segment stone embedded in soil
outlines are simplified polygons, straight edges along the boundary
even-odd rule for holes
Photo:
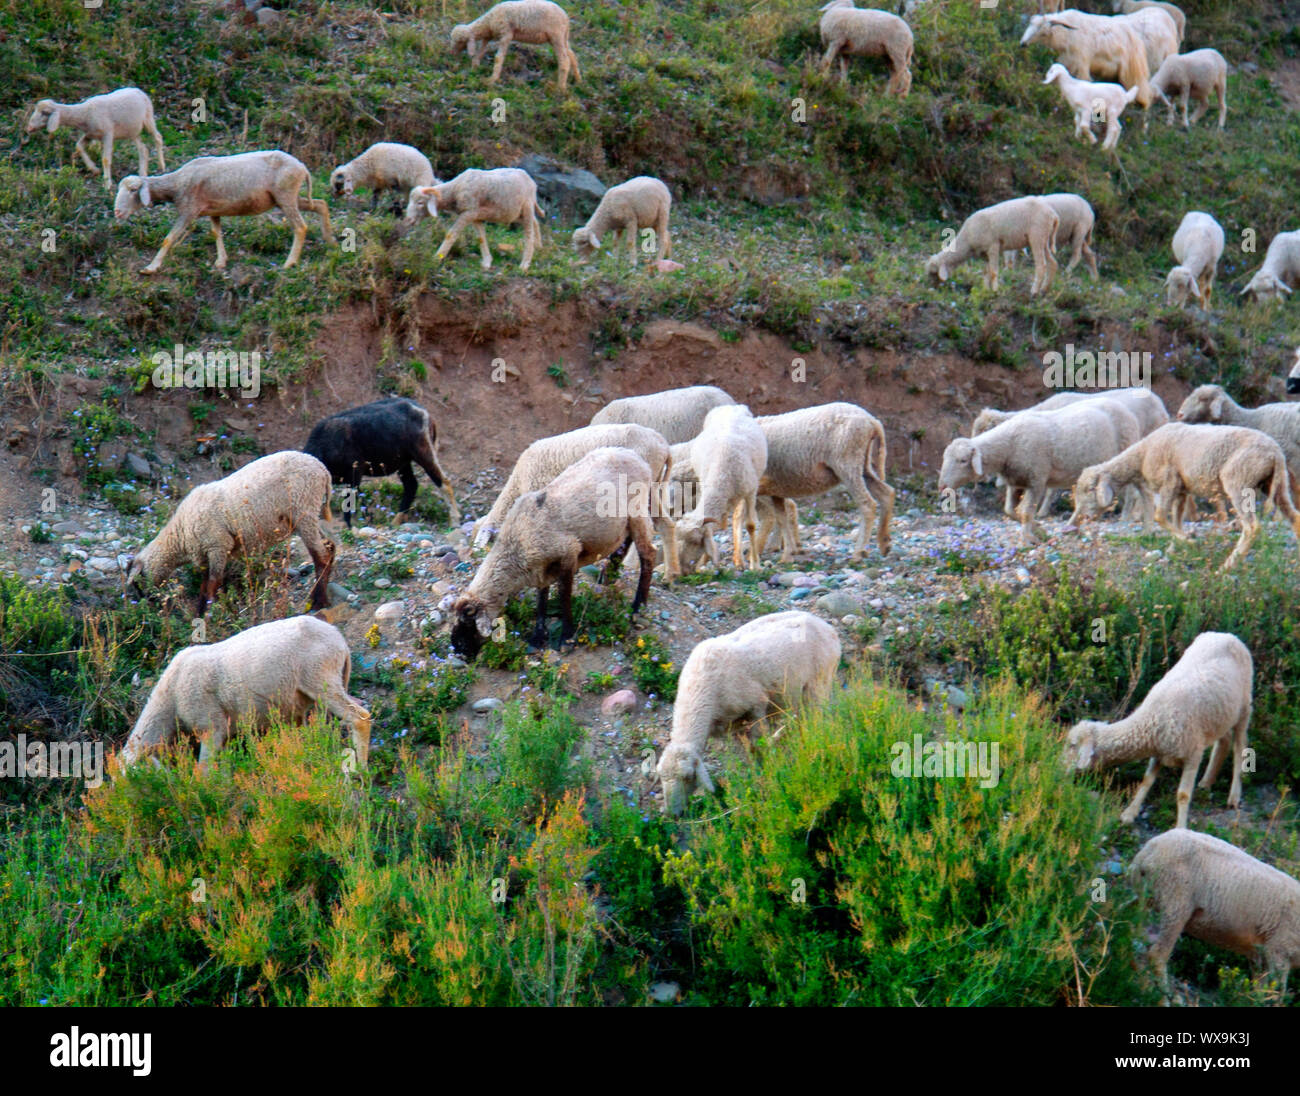
[[[386,589],[392,586],[392,580],[382,576],[373,580],[373,585],[377,588],[382,589]]]
[[[637,702],[636,694],[632,690],[624,689],[617,691],[606,697],[601,706],[602,715],[609,718],[626,713],[635,709]]]
[[[115,572],[119,569],[119,565],[116,559],[103,556],[92,557],[87,561],[87,565],[94,569],[107,574]]]
[[[397,600],[381,604],[375,611],[374,618],[377,622],[386,623],[395,623],[400,621],[405,611],[405,601]]]
[[[817,601],[817,607],[837,618],[860,613],[862,608],[860,604],[853,598],[846,594],[837,591],[821,596]]]
[[[674,982],[655,982],[649,988],[649,996],[657,1003],[671,1003],[677,1000],[680,993],[680,986]]]
[[[498,698],[494,697],[485,697],[476,701],[471,705],[472,711],[478,714],[484,714],[504,708],[504,702]]]

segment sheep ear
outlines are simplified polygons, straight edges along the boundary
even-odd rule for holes
[[[60,112],[56,110],[51,114],[46,127],[48,133],[53,133],[59,128],[60,122]]]
[[[712,565],[715,570],[719,568],[720,564],[719,557],[719,551],[716,539],[711,531],[706,531],[706,544]]]
[[[972,451],[972,458],[971,463],[972,471],[978,476],[983,476],[983,466],[982,457],[979,449],[975,447]]]
[[[142,204],[147,207],[152,206],[152,198],[147,179],[141,181],[139,190],[139,194]]]
[[[1113,488],[1109,480],[1103,477],[1098,482],[1096,489],[1096,495],[1100,505],[1103,510],[1109,507],[1114,500],[1114,493]]]
[[[1222,396],[1216,396],[1211,404],[1210,413],[1211,418],[1215,420],[1221,420],[1223,413],[1224,401]]]
[[[1275,283],[1277,289],[1288,295],[1292,294],[1292,289],[1279,279],[1277,279]]]
[[[1076,763],[1077,769],[1085,769],[1091,767],[1094,756],[1094,746],[1091,736],[1080,745]]]
[[[486,612],[479,612],[476,617],[476,626],[477,630],[482,637],[487,638],[492,635],[493,627],[493,622]]]
[[[592,233],[589,237],[589,243],[591,247],[598,250],[601,246],[601,242],[598,236]]]
[[[712,794],[716,790],[702,758],[696,752],[693,756],[694,773],[699,784],[706,792]]]
[[[941,261],[938,266],[938,275],[941,282],[946,282],[949,277],[949,273],[946,264]]]

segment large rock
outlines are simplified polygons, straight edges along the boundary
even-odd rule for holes
[[[577,224],[587,221],[607,189],[594,174],[583,169],[568,169],[555,160],[536,154],[528,154],[515,165],[529,174],[537,184],[539,200],[548,215],[556,215],[563,221]]]

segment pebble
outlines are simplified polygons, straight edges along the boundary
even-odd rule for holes
[[[793,589],[790,594],[790,599],[795,601],[804,599],[810,596],[813,592],[811,588],[805,587]]]
[[[110,557],[100,556],[97,556],[87,559],[87,565],[92,568],[106,574],[115,572],[119,569],[119,565],[116,559]]]
[[[377,588],[382,589],[386,589],[392,586],[392,580],[382,576],[373,580],[373,585]]]
[[[472,711],[478,714],[484,714],[504,708],[504,702],[498,698],[494,697],[485,697],[473,702],[471,706]]]
[[[332,601],[356,599],[357,595],[343,586],[334,582],[330,582],[327,588],[327,592]]]
[[[632,690],[623,689],[615,692],[606,697],[602,703],[601,708],[602,715],[609,717],[620,715],[635,709],[637,702],[636,694]]]
[[[405,602],[400,600],[382,603],[375,611],[374,620],[386,623],[400,621],[405,611]]]
[[[675,982],[656,982],[649,985],[649,997],[657,1003],[674,1003],[680,995],[680,985]]]
[[[129,469],[135,475],[142,478],[149,478],[152,473],[151,464],[142,456],[135,453],[129,453],[126,458],[126,462]]]
[[[1117,875],[1122,873],[1123,868],[1121,862],[1116,859],[1108,860],[1105,866],[1105,870],[1109,874]]]
[[[835,617],[842,617],[848,615],[855,615],[861,611],[861,606],[855,599],[844,593],[836,591],[819,597],[817,601],[817,607]]]

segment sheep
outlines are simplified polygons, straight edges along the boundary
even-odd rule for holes
[[[570,20],[563,8],[549,0],[502,0],[469,24],[456,24],[451,33],[451,46],[454,52],[465,48],[472,60],[472,67],[476,68],[493,40],[499,43],[490,83],[496,83],[500,78],[506,55],[512,42],[528,44],[551,44],[557,57],[559,92],[565,92],[570,70],[576,82],[581,83],[581,74],[577,56],[569,45]]]
[[[398,397],[391,397],[335,413],[320,421],[313,427],[303,451],[318,459],[329,470],[333,483],[346,483],[352,488],[351,505],[344,507],[345,522],[350,529],[362,476],[384,476],[397,472],[401,479],[403,491],[398,510],[400,515],[408,512],[416,497],[418,486],[411,462],[424,469],[435,486],[443,490],[448,503],[452,526],[460,524],[460,514],[453,489],[439,465],[436,450],[437,428],[427,411],[413,401]]]
[[[1119,14],[1129,14],[1148,8],[1157,8],[1167,13],[1175,25],[1178,43],[1181,44],[1185,36],[1186,17],[1182,10],[1176,5],[1158,0],[1112,0],[1112,12]],[[1064,0],[1057,0],[1058,4]]]
[[[319,703],[348,728],[359,765],[367,765],[370,737],[370,713],[348,691],[352,657],[347,642],[335,627],[313,616],[302,615],[250,627],[221,642],[188,646],[177,653],[159,678],[118,758],[123,771],[144,756],[170,744],[178,730],[200,737],[199,767],[205,771],[238,723],[247,722],[262,730],[276,712],[299,724],[306,721]]]
[[[1059,220],[1057,235],[1057,245],[1070,244],[1072,249],[1071,257],[1066,269],[1068,275],[1083,257],[1088,265],[1091,277],[1095,282],[1099,277],[1096,255],[1091,246],[1096,214],[1088,201],[1079,195],[1068,193],[1055,193],[1041,196],[1057,213]],[[1017,252],[1012,250],[1004,253],[1003,261],[1007,268],[1013,268]]]
[[[204,571],[196,612],[201,618],[223,584],[225,568],[229,558],[251,554],[287,540],[296,532],[310,554],[317,575],[310,596],[313,610],[328,607],[327,589],[336,549],[320,528],[318,516],[329,519],[330,473],[318,459],[305,453],[285,451],[258,458],[223,479],[196,486],[182,500],[161,531],[128,563],[127,584],[137,584],[141,577],[155,586],[186,562]]]
[[[951,270],[975,255],[986,256],[985,286],[995,292],[998,287],[999,256],[1004,251],[1030,247],[1034,260],[1034,275],[1030,292],[1031,297],[1049,287],[1058,265],[1054,256],[1060,218],[1051,205],[1037,197],[1023,197],[1002,202],[975,212],[965,220],[958,232],[941,250],[926,261],[926,272],[935,282],[947,282]]]
[[[721,526],[730,514],[732,518],[732,546],[733,566],[739,571],[743,566],[740,533],[742,514],[749,539],[749,567],[756,570],[759,566],[756,538],[758,485],[767,465],[767,441],[762,428],[747,407],[732,404],[718,407],[709,412],[699,435],[689,443],[689,463],[700,486],[696,505],[676,522],[679,563],[686,573],[693,572],[701,556],[707,551],[713,566],[718,568],[718,549],[710,525]]]
[[[1165,993],[1169,990],[1167,963],[1180,936],[1185,932],[1195,939],[1254,958],[1262,954],[1272,977],[1280,981],[1281,995],[1285,996],[1289,971],[1300,964],[1300,882],[1229,843],[1212,836],[1187,829],[1174,829],[1153,837],[1136,853],[1129,872],[1149,888],[1160,915],[1159,932],[1147,955]]]
[[[1270,243],[1263,263],[1240,293],[1256,301],[1267,300],[1281,300],[1284,295],[1290,295],[1295,284],[1300,281],[1300,231],[1277,233]]]
[[[1151,6],[1129,13],[1110,17],[1128,23],[1134,28],[1144,45],[1149,76],[1157,72],[1167,58],[1177,54],[1181,39],[1176,22],[1170,14],[1159,7]]]
[[[956,438],[945,449],[938,485],[941,492],[1001,474],[1009,488],[1024,491],[1019,505],[1022,543],[1028,546],[1036,532],[1033,519],[1047,488],[1072,486],[1083,470],[1121,452],[1130,441],[1127,426],[1090,399],[1047,414],[1021,414],[972,439]]]
[[[334,243],[328,208],[323,200],[311,198],[311,179],[307,168],[297,159],[279,150],[264,150],[227,156],[196,157],[175,172],[154,176],[131,175],[122,179],[116,195],[115,216],[119,222],[156,202],[176,204],[178,217],[158,253],[142,273],[155,274],[168,253],[189,232],[196,219],[207,216],[210,220],[217,247],[216,270],[224,270],[227,260],[221,226],[221,217],[262,214],[276,205],[293,228],[294,240],[283,267],[288,268],[297,264],[308,231],[300,210],[313,211],[321,216],[323,236],[329,245]],[[305,183],[308,196],[299,196]]]
[[[376,208],[383,191],[389,190],[397,193],[398,212],[403,211],[411,189],[418,186],[430,186],[437,183],[431,163],[425,155],[410,145],[388,142],[381,142],[372,145],[354,159],[335,168],[331,176],[331,188],[334,196],[340,198],[352,195],[357,185],[372,189],[372,209]]]
[[[670,739],[656,767],[663,793],[663,811],[680,816],[697,784],[709,793],[715,791],[702,757],[709,738],[744,720],[760,727],[774,710],[790,710],[803,703],[820,703],[828,699],[841,655],[841,643],[833,627],[809,613],[796,610],[763,615],[726,634],[704,640],[695,646],[680,673]]]
[[[24,130],[29,135],[44,127],[51,135],[62,125],[81,132],[74,147],[92,173],[99,173],[85,146],[87,140],[98,140],[101,144],[102,171],[105,187],[112,189],[111,171],[114,141],[129,139],[137,146],[141,176],[148,176],[149,152],[140,134],[146,129],[153,139],[160,170],[166,172],[163,141],[155,122],[153,106],[149,96],[139,88],[125,87],[109,93],[93,96],[79,103],[67,104],[44,98],[37,103]]]
[[[1124,17],[1092,15],[1073,8],[1054,14],[1032,15],[1021,39],[1022,46],[1040,42],[1057,54],[1056,58],[1072,76],[1085,81],[1095,77],[1116,82],[1126,88],[1138,87],[1136,101],[1144,108],[1149,107],[1154,97],[1149,85],[1150,71],[1145,43],[1137,28]]]
[[[613,400],[592,417],[590,425],[615,424],[635,424],[655,430],[671,445],[690,441],[698,435],[706,417],[715,407],[734,404],[735,400],[718,386],[700,385]]]
[[[497,539],[464,594],[452,603],[451,642],[458,654],[472,661],[511,596],[529,586],[538,590],[536,626],[533,641],[538,647],[546,643],[546,611],[550,584],[558,583],[562,624],[560,646],[574,634],[571,607],[573,579],[579,567],[613,556],[617,564],[630,543],[635,542],[639,561],[639,582],[631,609],[634,614],[647,599],[655,560],[648,505],[655,489],[650,465],[630,449],[606,446],[592,450],[560,473],[541,490],[522,493],[511,507]]]
[[[1043,84],[1055,83],[1074,112],[1075,135],[1082,140],[1085,136],[1093,145],[1098,141],[1090,124],[1094,120],[1106,123],[1106,134],[1101,146],[1103,150],[1112,150],[1116,145],[1122,130],[1119,119],[1125,107],[1137,97],[1138,87],[1134,86],[1126,90],[1119,84],[1090,82],[1072,77],[1064,65],[1058,62],[1050,65]]]
[[[675,528],[666,494],[672,467],[669,446],[656,431],[634,424],[611,423],[591,426],[534,441],[521,454],[488,514],[475,524],[474,547],[486,546],[502,525],[513,504],[523,493],[540,489],[567,468],[594,449],[611,446],[630,449],[648,463],[656,489],[651,513],[664,544],[665,558],[665,581],[671,581],[679,572]]]
[[[1222,228],[1210,214],[1194,211],[1184,216],[1172,240],[1172,250],[1178,264],[1171,269],[1166,279],[1167,303],[1172,307],[1185,307],[1189,297],[1195,299],[1199,306],[1208,311],[1216,268],[1224,248],[1224,234]]]
[[[1076,514],[1072,521],[1103,511],[1113,501],[1115,489],[1133,483],[1143,492],[1146,511],[1150,513],[1152,492],[1158,492],[1161,500],[1154,519],[1178,539],[1189,539],[1182,526],[1182,507],[1187,498],[1203,497],[1230,503],[1241,522],[1242,531],[1238,542],[1220,570],[1227,571],[1245,556],[1259,531],[1255,499],[1266,499],[1276,506],[1300,538],[1300,516],[1292,500],[1285,457],[1277,442],[1262,432],[1245,427],[1197,425],[1176,422],[1165,425],[1115,457],[1082,470],[1075,485]]]
[[[1242,408],[1218,385],[1201,385],[1188,395],[1178,411],[1177,420],[1188,423],[1210,423],[1251,428],[1269,436],[1279,445],[1286,460],[1292,498],[1300,497],[1300,404],[1274,402],[1255,408]]]
[[[1133,714],[1112,723],[1085,720],[1075,724],[1067,734],[1064,761],[1074,771],[1101,769],[1121,762],[1150,758],[1149,765],[1133,799],[1120,817],[1126,825],[1134,822],[1162,764],[1182,763],[1182,774],[1177,794],[1176,828],[1186,828],[1195,774],[1205,749],[1214,747],[1199,787],[1210,788],[1227,753],[1232,752],[1233,773],[1227,806],[1234,809],[1240,805],[1242,764],[1252,707],[1253,660],[1247,646],[1233,634],[1207,631],[1198,635],[1175,665],[1152,688]]]
[[[588,258],[601,247],[603,239],[621,232],[625,235],[633,268],[637,262],[637,238],[641,230],[653,229],[658,258],[666,259],[670,257],[671,245],[668,223],[672,199],[667,186],[656,177],[638,176],[606,190],[588,223],[572,232],[572,241],[582,258]]]
[[[861,518],[852,559],[864,557],[866,544],[878,506],[877,543],[881,556],[889,555],[892,544],[890,528],[896,493],[885,480],[886,440],[883,425],[867,411],[852,403],[836,402],[757,418],[768,445],[766,464],[757,493],[772,498],[783,531],[782,561],[789,561],[798,542],[793,506],[787,506],[788,500],[821,494],[842,483],[859,508]]]
[[[1226,95],[1227,63],[1217,50],[1206,48],[1167,57],[1152,78],[1151,84],[1157,96],[1168,108],[1167,122],[1174,123],[1174,105],[1169,95],[1174,94],[1180,97],[1183,129],[1188,129],[1208,111],[1211,92],[1217,97],[1219,109],[1219,129],[1225,128],[1227,110]],[[1189,122],[1187,109],[1189,99],[1195,99],[1198,105]]]
[[[524,235],[523,255],[520,270],[527,272],[536,248],[542,245],[541,230],[536,218],[545,214],[538,202],[535,182],[525,171],[515,168],[498,168],[489,170],[468,169],[446,183],[411,188],[403,226],[408,229],[424,216],[436,217],[440,211],[459,214],[435,256],[443,260],[466,227],[473,225],[479,237],[482,269],[491,269],[492,259],[483,225],[489,223],[511,225],[522,220]]]
[[[914,47],[913,33],[905,21],[893,13],[871,9],[855,9],[852,0],[833,0],[821,8],[820,35],[825,51],[819,70],[825,75],[838,56],[841,79],[847,79],[847,56],[884,56],[890,65],[890,77],[885,91],[905,98],[911,87],[910,65]]]

